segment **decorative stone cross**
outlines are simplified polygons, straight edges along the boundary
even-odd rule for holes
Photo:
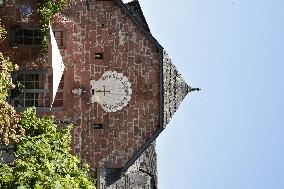
[[[105,86],[103,86],[104,90],[103,91],[101,90],[95,91],[98,93],[102,92],[101,93],[103,92],[105,97],[106,93],[110,93],[110,91],[106,91],[105,88]]]

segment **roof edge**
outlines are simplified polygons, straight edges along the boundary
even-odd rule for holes
[[[164,49],[162,49],[159,51],[160,61],[160,128],[164,128]]]
[[[142,25],[143,25],[145,30],[150,33],[151,33],[150,30],[150,29],[145,17],[140,4],[138,0],[132,0],[132,1],[125,3],[128,7],[132,7],[133,5],[134,10],[132,11],[131,12],[135,15],[141,18],[142,20],[141,19]],[[138,10],[138,14],[141,13],[139,14],[141,15],[136,15],[137,11],[135,14],[135,5],[139,6],[136,8],[140,9]]]
[[[131,165],[133,165],[135,162],[142,154],[152,143],[152,142],[156,140],[156,139],[164,129],[164,98],[163,73],[163,49],[161,49],[159,50],[160,66],[160,113],[160,123],[159,128],[155,134],[137,151],[121,170],[121,175],[123,175]]]
[[[127,5],[122,2],[122,0],[112,0],[119,5],[122,10],[124,10],[124,11],[131,19],[139,28],[146,36],[150,38],[150,40],[154,42],[154,43],[159,49],[163,49],[163,48],[159,43],[153,36],[150,32],[146,31],[144,27],[140,22],[133,14],[129,8],[128,9]]]
[[[163,128],[159,128],[157,132],[140,148],[137,153],[133,156],[132,157],[128,162],[122,169],[121,171],[121,175],[122,175],[127,171],[129,167],[135,163],[135,162],[142,154],[152,143],[159,135],[164,129]]]

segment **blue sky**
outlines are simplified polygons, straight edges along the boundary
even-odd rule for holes
[[[194,87],[201,87],[202,91],[189,94],[185,99],[171,121],[167,128],[158,138],[158,155],[159,189],[284,189],[284,120],[283,116],[284,110],[283,91],[284,81],[283,77],[284,65],[284,0],[236,0],[232,1],[224,0],[181,0],[177,1],[165,0],[139,0],[153,35],[167,51],[187,82]]]

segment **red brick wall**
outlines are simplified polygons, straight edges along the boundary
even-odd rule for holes
[[[156,47],[133,22],[125,12],[121,9],[112,1],[93,1],[88,11],[84,3],[79,3],[64,11],[64,20],[62,15],[57,17],[53,27],[64,28],[67,30],[67,44],[66,49],[62,49],[61,52],[66,67],[65,71],[66,75],[65,81],[66,97],[66,111],[59,112],[54,114],[59,120],[68,120],[74,122],[73,145],[73,151],[83,159],[90,163],[92,167],[103,167],[116,168],[123,167],[126,163],[141,146],[158,130],[159,124],[159,106],[160,102],[159,95],[159,55]],[[101,108],[99,104],[90,102],[90,79],[98,80],[104,72],[109,70],[116,71],[123,74],[128,78],[132,85],[133,94],[128,106],[114,113],[107,113]],[[35,55],[36,49],[25,48],[11,49],[7,40],[1,47],[1,51],[6,50],[16,63],[22,67],[25,65],[30,68],[34,67],[32,63],[38,67],[42,67],[48,65],[43,60],[44,55]],[[80,97],[74,97],[70,90],[79,87],[83,87],[85,91]],[[6,25],[21,25],[19,15],[16,15],[16,21],[10,22],[6,22]],[[38,20],[35,15],[28,24],[23,24],[33,26],[38,25]],[[104,123],[104,129],[94,129],[94,123]],[[99,52],[104,54],[104,59],[95,59],[94,55]],[[31,57],[25,63],[21,58]]]

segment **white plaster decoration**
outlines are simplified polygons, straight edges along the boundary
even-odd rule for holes
[[[61,80],[61,78],[65,69],[65,64],[64,66],[63,60],[56,42],[51,26],[49,26],[50,30],[49,28],[50,41],[48,45],[49,56],[49,60],[51,61],[53,77],[52,94],[52,101],[51,106],[53,105],[56,94],[57,91]]]
[[[131,98],[132,93],[131,84],[126,76],[125,75],[124,77],[122,73],[118,73],[115,71],[106,71],[98,81],[92,80],[91,81],[91,102],[94,103],[96,102],[100,104],[103,109],[107,112],[115,112],[122,109],[123,107],[127,106]]]

